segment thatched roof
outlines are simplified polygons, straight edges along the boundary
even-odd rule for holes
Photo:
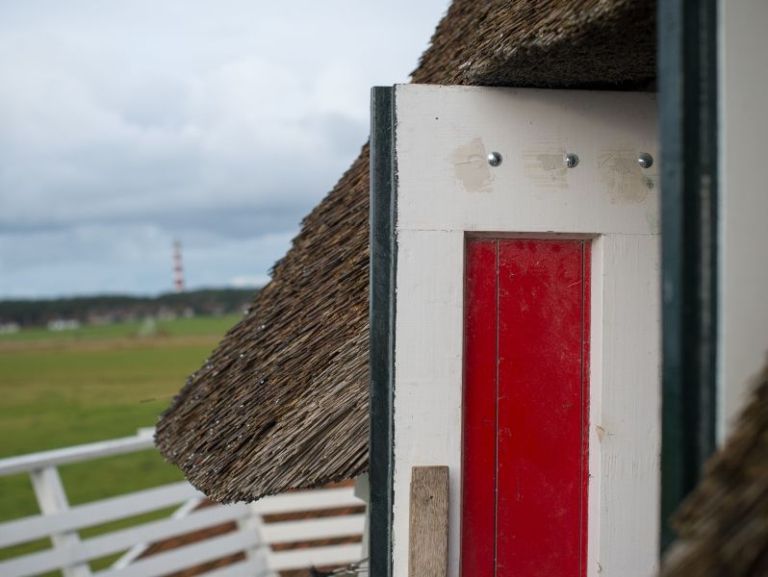
[[[768,574],[768,369],[762,376],[749,404],[741,416],[726,444],[709,462],[702,481],[677,514],[674,523],[680,537],[666,557],[662,577],[763,577]]]
[[[163,454],[182,469],[191,482],[217,501],[249,500],[291,488],[309,487],[362,474],[367,468],[368,414],[368,145],[330,193],[307,217],[288,254],[275,265],[271,282],[257,295],[248,314],[225,337],[206,364],[192,376],[158,423],[156,441]],[[647,89],[655,80],[655,3],[647,0],[455,0],[439,25],[411,80],[418,83],[558,87]]]

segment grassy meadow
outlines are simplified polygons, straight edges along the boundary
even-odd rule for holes
[[[199,367],[229,327],[239,320],[237,316],[161,320],[151,327],[141,323],[127,323],[56,332],[32,329],[0,337],[0,458],[132,435],[141,427],[151,427],[190,373]],[[181,474],[152,450],[63,467],[59,470],[72,505],[181,479]],[[37,505],[27,475],[0,477],[0,522],[38,513]],[[12,552],[0,550],[0,559]]]

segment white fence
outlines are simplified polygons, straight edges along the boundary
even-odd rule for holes
[[[365,504],[354,495],[352,488],[337,488],[287,493],[262,499],[251,504],[197,506],[204,501],[203,495],[185,481],[70,507],[57,467],[61,465],[144,450],[154,450],[151,431],[141,431],[137,436],[0,460],[0,476],[25,473],[30,475],[41,514],[0,524],[0,549],[49,537],[53,547],[0,562],[0,577],[28,577],[59,569],[65,577],[159,577],[239,553],[244,553],[244,560],[206,573],[205,577],[274,577],[277,571],[357,563],[362,559],[362,544],[356,543],[312,547],[306,542],[345,537],[360,537],[364,529],[364,513],[346,514],[289,521],[265,522],[264,516],[358,507]],[[178,505],[172,516],[83,539],[78,533],[82,529]],[[147,555],[148,546],[173,538],[228,524],[232,524],[232,530],[208,539]],[[88,561],[120,553],[124,554],[108,569],[93,573]],[[301,548],[274,551],[272,546],[287,543],[305,543]]]

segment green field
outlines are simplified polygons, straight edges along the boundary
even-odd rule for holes
[[[235,316],[182,319],[147,326],[140,323],[90,327],[53,333],[41,329],[0,336],[0,458],[136,434],[138,428],[152,426],[191,372],[200,366],[227,329],[239,319]],[[144,452],[62,467],[60,471],[71,505],[181,479],[180,471],[164,462],[156,452]],[[0,521],[38,513],[37,507],[27,475],[0,478]],[[11,552],[0,550],[0,559]]]

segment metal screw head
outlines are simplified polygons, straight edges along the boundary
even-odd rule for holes
[[[640,166],[645,169],[649,168],[653,165],[654,159],[650,154],[646,153],[640,153],[638,156],[637,161]]]
[[[493,167],[499,166],[502,162],[502,157],[500,153],[495,151],[488,154],[487,157],[488,164]]]
[[[576,167],[579,163],[579,156],[574,153],[566,153],[564,156],[564,160],[565,164],[568,168],[572,168]]]

